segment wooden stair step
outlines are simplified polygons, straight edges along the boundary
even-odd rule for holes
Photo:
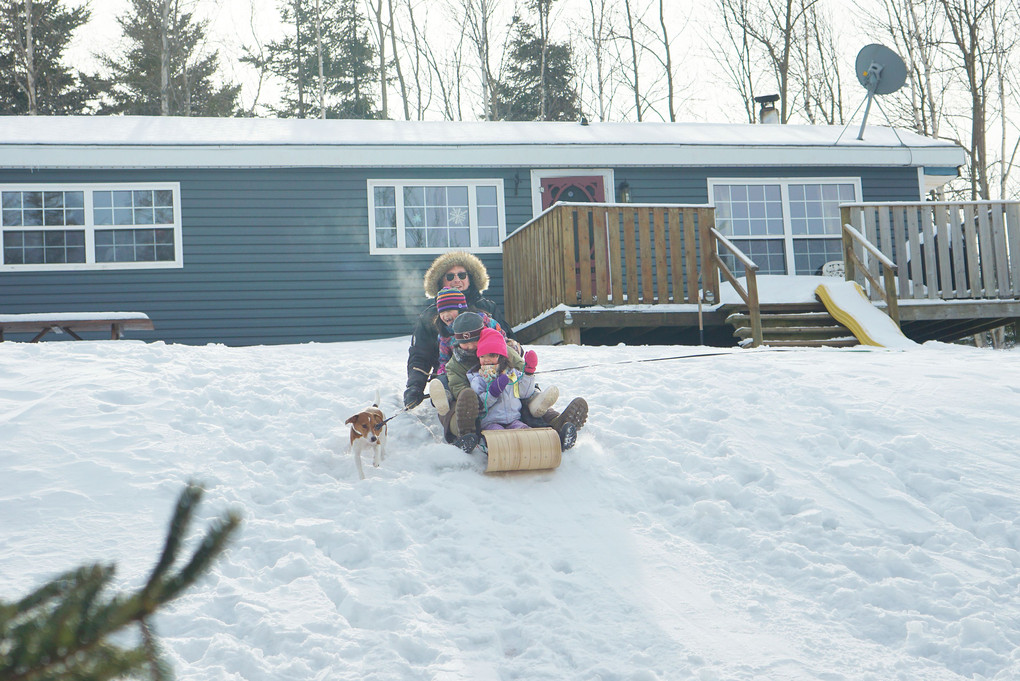
[[[845,327],[837,325],[822,327],[787,327],[763,328],[763,336],[767,338],[772,337],[808,337],[812,338],[823,337],[847,337],[852,335]],[[733,335],[740,337],[748,337],[752,334],[751,327],[737,327]]]
[[[815,340],[784,340],[764,339],[764,345],[775,347],[852,347],[860,344],[856,338],[831,338],[833,339]]]
[[[793,324],[803,325],[808,323],[817,322],[823,322],[834,323],[834,320],[828,312],[809,312],[803,313],[761,314],[761,320],[763,326],[770,324],[780,325]],[[750,316],[745,313],[733,313],[726,318],[726,323],[733,325],[741,324],[742,325],[750,323]]]

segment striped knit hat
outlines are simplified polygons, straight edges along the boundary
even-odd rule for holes
[[[462,292],[453,288],[445,288],[438,292],[436,299],[436,308],[439,313],[452,309],[463,310],[467,308],[466,298]]]

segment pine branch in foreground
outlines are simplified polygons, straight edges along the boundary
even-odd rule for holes
[[[103,596],[115,573],[114,565],[90,564],[58,576],[15,603],[0,602],[0,678],[4,681],[97,681],[143,675],[154,681],[166,681],[174,676],[160,653],[158,642],[152,631],[151,615],[180,594],[204,574],[223,550],[240,523],[239,514],[228,512],[212,523],[198,547],[182,567],[174,571],[187,532],[203,493],[202,487],[190,483],[179,496],[162,552],[145,585],[134,593]],[[132,625],[139,626],[140,642],[135,646],[123,646],[109,642],[110,636]]]

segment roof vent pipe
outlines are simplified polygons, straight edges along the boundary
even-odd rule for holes
[[[754,97],[755,101],[760,104],[759,116],[759,123],[764,124],[779,124],[780,122],[778,111],[775,107],[775,103],[781,98],[778,94]]]

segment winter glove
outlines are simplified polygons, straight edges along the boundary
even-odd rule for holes
[[[537,353],[533,350],[529,350],[524,355],[524,374],[528,375],[532,375],[535,373],[537,366]]]
[[[500,374],[493,380],[488,389],[489,393],[494,397],[499,397],[499,396],[510,382],[510,378],[505,374]]]
[[[407,409],[412,409],[422,402],[425,398],[422,388],[415,386],[410,386],[405,391],[403,397],[404,407]]]

